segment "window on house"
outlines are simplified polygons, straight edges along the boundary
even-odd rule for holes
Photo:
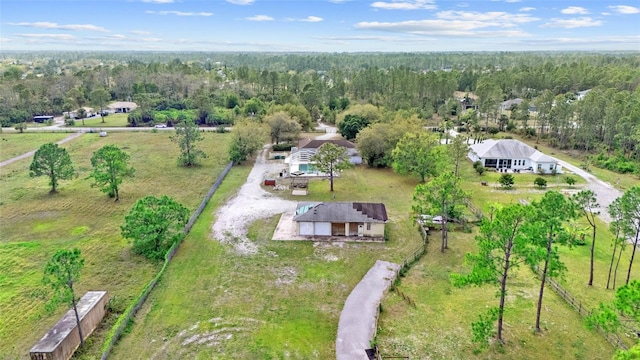
[[[366,229],[369,230],[371,230],[371,223],[367,223],[366,225]]]

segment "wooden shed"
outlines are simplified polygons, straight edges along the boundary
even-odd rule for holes
[[[66,360],[71,357],[80,344],[80,338],[74,311],[71,309],[30,349],[30,360]],[[89,291],[77,302],[77,308],[83,335],[85,339],[92,334],[92,333],[102,320],[105,314],[108,299],[108,295],[106,291]]]

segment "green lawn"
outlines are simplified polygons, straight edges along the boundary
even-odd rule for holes
[[[201,147],[209,156],[198,168],[184,168],[177,166],[178,146],[169,140],[169,133],[113,133],[103,139],[96,134],[86,134],[62,146],[68,149],[79,176],[72,181],[61,181],[58,194],[50,195],[47,178],[29,178],[28,169],[31,159],[25,159],[0,168],[0,227],[3,233],[0,242],[0,338],[0,359],[28,358],[28,350],[59,318],[65,310],[62,306],[53,314],[46,313],[44,309],[46,298],[43,294],[44,287],[40,283],[44,264],[57,249],[79,247],[86,261],[77,286],[77,295],[89,290],[108,290],[116,311],[122,311],[156,273],[159,266],[131,253],[129,243],[121,238],[119,228],[125,215],[136,200],[147,195],[170,195],[193,211],[226,164],[228,135],[207,133]],[[131,155],[131,163],[137,169],[135,177],[122,183],[120,202],[115,203],[96,188],[91,188],[91,180],[86,179],[91,167],[90,158],[93,152],[105,144],[117,144]],[[97,335],[89,341],[88,354],[98,355],[104,331],[116,319],[117,313],[109,315]]]
[[[610,359],[614,351],[613,347],[594,331],[587,330],[578,314],[548,288],[545,297],[542,318],[543,333],[538,335],[533,332],[535,321],[535,307],[539,282],[527,268],[522,267],[510,276],[506,307],[504,337],[506,343],[503,349],[496,345],[481,353],[475,353],[476,346],[471,341],[471,323],[489,307],[498,305],[497,288],[492,286],[455,288],[450,285],[449,279],[450,273],[469,271],[463,265],[464,253],[475,250],[474,235],[456,232],[450,234],[450,249],[444,254],[439,251],[439,242],[436,236],[432,237],[427,254],[403,278],[399,289],[416,302],[416,308],[410,306],[395,292],[388,293],[383,302],[383,310],[380,317],[377,340],[382,355],[408,356],[419,359]]]
[[[57,142],[73,134],[67,133],[51,133],[29,132],[24,133],[4,133],[0,134],[0,161],[7,160],[30,151],[35,150],[40,146],[46,143],[53,142]]]
[[[104,117],[104,123],[102,123],[102,118],[98,116],[93,118],[84,120],[84,127],[95,127],[99,128],[120,127],[126,127],[127,123],[128,113],[115,113]],[[75,120],[76,127],[82,126],[82,120]],[[68,128],[73,128],[72,126]]]
[[[384,201],[392,220],[390,227],[391,240],[384,244],[314,244],[310,242],[275,242],[270,239],[279,217],[255,221],[250,229],[249,236],[259,247],[258,255],[244,256],[236,254],[231,245],[223,245],[211,238],[212,212],[229,198],[226,193],[244,183],[248,168],[241,177],[239,170],[230,175],[212,201],[172,262],[159,286],[142,309],[130,334],[124,337],[113,354],[113,359],[126,359],[133,353],[142,358],[217,358],[262,359],[268,358],[327,359],[335,357],[335,340],[339,316],[347,296],[378,258],[399,262],[422,241],[409,218],[412,192],[416,182],[396,175],[389,171],[358,168],[346,171],[341,179],[336,180],[336,200]],[[331,200],[327,181],[317,180],[310,183],[310,195],[300,201]]]

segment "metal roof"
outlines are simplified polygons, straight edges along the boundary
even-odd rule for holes
[[[479,158],[512,159],[529,159],[536,162],[543,162],[554,163],[558,160],[544,154],[530,146],[517,140],[509,139],[496,140],[488,139],[481,143],[472,145],[470,146],[471,150],[477,154]]]

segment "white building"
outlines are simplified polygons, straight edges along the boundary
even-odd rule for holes
[[[561,173],[561,167],[555,158],[548,156],[528,145],[516,140],[507,139],[499,140],[489,139],[477,144],[471,145],[468,156],[473,162],[477,161],[481,161],[483,166],[487,168],[521,170],[530,170],[539,173],[547,174],[554,173]]]

